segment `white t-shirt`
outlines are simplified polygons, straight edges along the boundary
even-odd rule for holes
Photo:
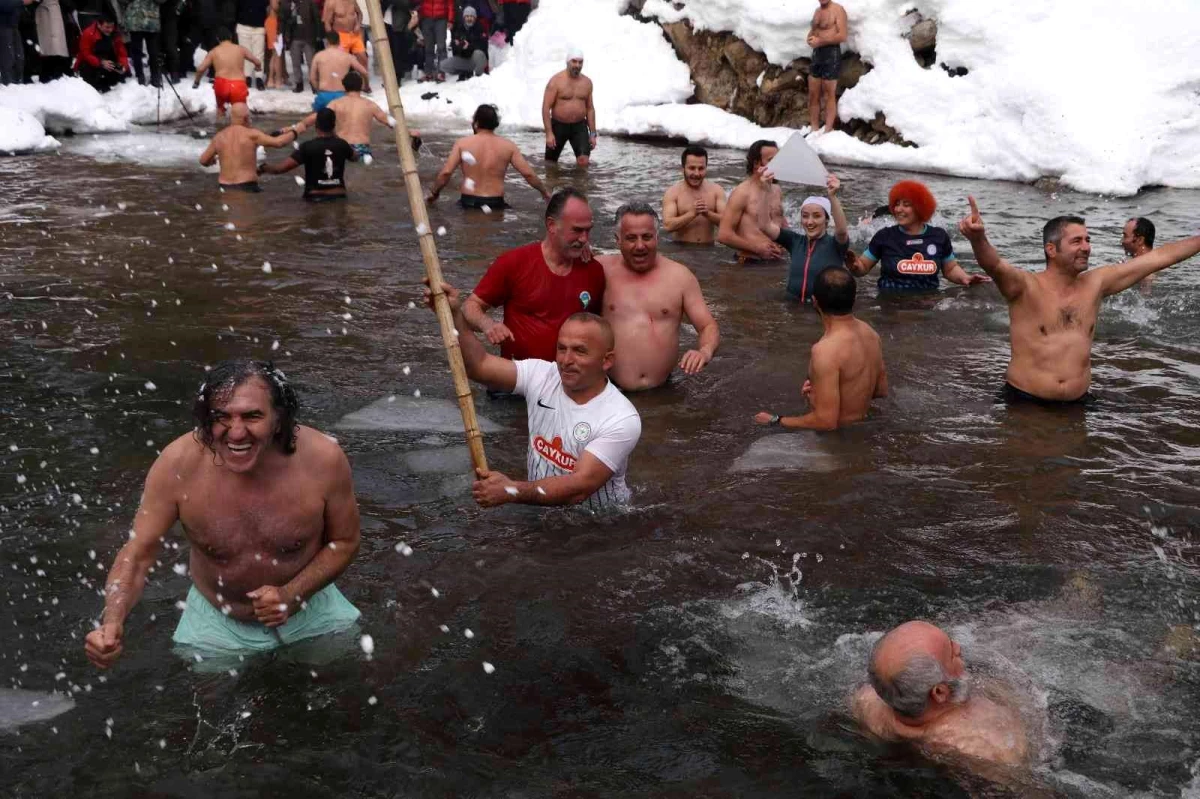
[[[556,363],[528,358],[516,361],[517,375],[515,392],[526,398],[529,434],[529,446],[527,460],[528,481],[570,474],[585,451],[589,452],[613,471],[612,477],[581,506],[596,510],[627,502],[631,496],[625,481],[627,461],[640,437],[641,421],[636,409],[610,380],[603,392],[585,404],[577,404],[565,394]]]

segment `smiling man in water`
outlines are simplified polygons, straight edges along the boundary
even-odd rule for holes
[[[86,655],[97,668],[110,668],[123,651],[125,619],[140,598],[166,532],[179,520],[191,547],[189,564],[193,583],[173,641],[193,653],[223,656],[260,652],[350,627],[360,615],[333,584],[359,550],[359,515],[347,459],[335,440],[295,421],[299,402],[283,374],[267,362],[241,360],[218,363],[201,387],[193,408],[198,427],[169,444],[151,467],[129,539],[117,555],[107,579],[102,623],[85,638]]]

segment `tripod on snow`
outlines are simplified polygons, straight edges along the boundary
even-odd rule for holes
[[[156,131],[161,123],[161,103],[162,83],[167,83],[190,121],[194,121],[194,116],[187,108],[177,90],[164,69],[165,56],[161,51],[158,55],[159,78],[159,84],[157,88]]]

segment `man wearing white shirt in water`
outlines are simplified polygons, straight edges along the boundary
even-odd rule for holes
[[[515,481],[498,472],[478,470],[478,479],[473,486],[473,496],[481,506],[490,507],[512,502],[543,505],[581,505],[593,511],[627,503],[631,494],[625,482],[626,463],[641,435],[641,421],[636,409],[606,376],[614,361],[614,335],[608,322],[598,315],[582,312],[567,318],[559,329],[555,362],[533,359],[513,361],[488,353],[461,314],[458,291],[444,282],[442,286],[451,306],[467,375],[493,390],[524,395],[527,405],[529,437],[526,481]],[[426,299],[433,305],[427,288]]]

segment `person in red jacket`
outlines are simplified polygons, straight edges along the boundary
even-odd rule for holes
[[[100,19],[85,29],[80,39],[75,67],[81,78],[103,94],[126,79],[130,71],[129,60],[126,49],[121,37],[117,32],[116,22],[111,13],[105,13]]]
[[[449,24],[453,21],[454,13],[453,0],[422,0],[419,9],[420,26],[425,48],[425,61],[422,81],[435,80],[442,83],[445,79],[445,73],[436,71],[443,60],[447,59],[447,34]]]

